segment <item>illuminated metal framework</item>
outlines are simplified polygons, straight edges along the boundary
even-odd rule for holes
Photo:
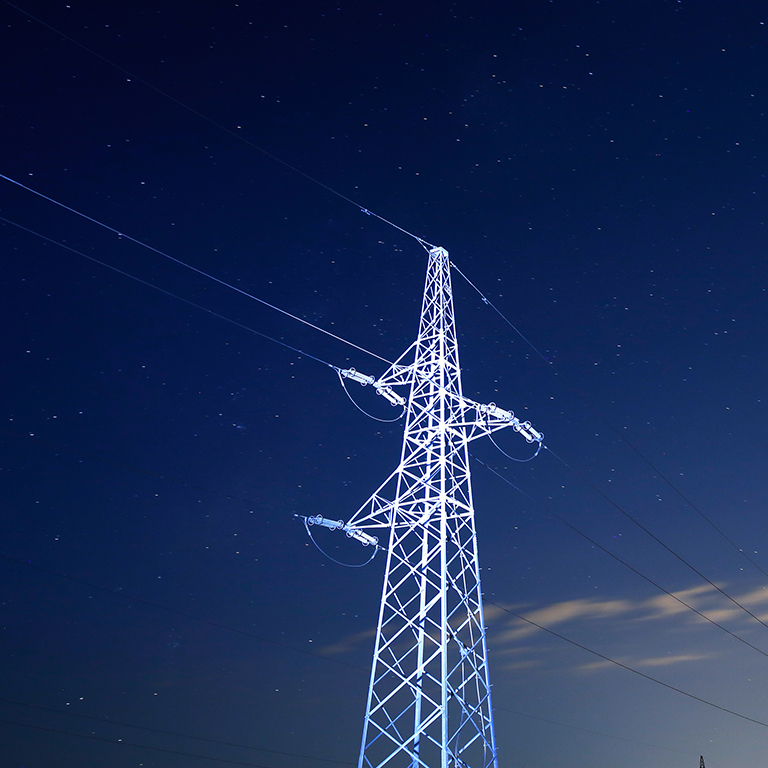
[[[472,495],[468,445],[473,440],[509,426],[539,448],[544,437],[529,424],[493,404],[480,404],[463,397],[448,254],[442,247],[430,249],[418,339],[378,380],[352,370],[338,371],[344,377],[373,386],[394,405],[406,406],[406,400],[396,392],[399,387],[409,387],[401,458],[398,467],[346,524],[316,516],[306,522],[340,529],[367,545],[379,546],[377,533],[388,535],[387,558],[358,768],[498,768]]]

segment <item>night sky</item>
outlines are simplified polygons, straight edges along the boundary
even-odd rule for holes
[[[533,0],[529,2],[295,2],[24,0],[23,8],[0,2],[0,174],[1,211],[0,592],[0,768],[194,768],[227,764],[299,768],[356,765],[385,558],[355,570],[337,565],[315,548],[294,513],[348,519],[397,465],[403,423],[370,420],[352,405],[327,362],[378,376],[388,363],[298,322],[134,242],[131,237],[391,362],[414,340],[427,255],[415,238],[360,210],[361,206],[443,248],[491,304],[453,272],[465,395],[513,410],[544,433],[547,449],[528,464],[509,460],[488,441],[475,442],[473,477],[500,768],[697,768],[756,768],[768,758],[768,266],[766,259],[768,208],[768,9],[754,0]],[[357,565],[371,551],[323,529],[316,540],[334,559]],[[398,415],[384,400],[350,382],[357,404],[380,419]],[[531,447],[509,430],[496,436],[507,455],[528,459]]]

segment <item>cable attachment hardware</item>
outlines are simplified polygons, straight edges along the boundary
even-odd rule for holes
[[[543,434],[532,427],[529,421],[522,422],[515,416],[513,412],[502,409],[495,405],[494,403],[484,405],[480,405],[478,409],[481,414],[503,422],[509,422],[513,429],[524,437],[528,443],[537,442],[541,444],[543,440]]]
[[[513,423],[513,429],[523,435],[526,441],[530,443],[535,441],[541,443],[543,440],[543,434],[534,429],[528,421],[524,422]]]
[[[351,379],[358,382],[363,386],[375,384],[375,377],[362,374],[357,372],[355,368],[351,368],[349,369],[340,369],[339,372],[343,377]]]
[[[360,529],[345,523],[340,520],[333,520],[325,518],[319,515],[304,518],[309,525],[319,525],[327,528],[331,530],[343,530],[349,538],[353,538],[359,541],[365,546],[371,545],[378,548],[378,538],[367,533]],[[299,518],[304,516],[296,515]]]
[[[372,385],[379,395],[383,396],[394,406],[404,406],[406,403],[406,399],[392,390],[390,386],[382,384],[372,376],[365,375],[358,372],[353,368],[348,369],[337,369],[339,373],[342,377],[351,379],[358,382],[363,386]]]

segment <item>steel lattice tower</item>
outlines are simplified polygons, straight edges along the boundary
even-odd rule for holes
[[[346,524],[316,516],[305,520],[331,528],[340,528],[363,543],[378,546],[374,533],[388,534],[387,558],[358,768],[498,768],[470,473],[469,442],[510,425],[530,442],[541,444],[542,434],[497,406],[476,403],[463,397],[448,253],[440,247],[430,249],[418,339],[379,380],[348,369],[339,375],[373,386],[392,403],[407,407],[400,465]],[[407,401],[396,392],[402,385],[411,389]]]

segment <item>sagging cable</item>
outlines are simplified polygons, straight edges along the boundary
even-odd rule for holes
[[[357,372],[354,368],[346,369],[341,369],[334,366],[343,389],[354,406],[362,413],[372,419],[384,423],[392,423],[401,419],[405,412],[406,406],[406,402],[405,398],[399,395],[390,387],[379,382],[372,376],[368,376]],[[384,397],[389,401],[392,406],[401,406],[401,411],[394,419],[383,419],[370,414],[359,405],[348,391],[345,381],[344,380],[348,378],[360,383],[363,386],[372,385],[378,394]]]
[[[525,463],[531,461],[537,457],[542,447],[543,443],[537,440],[537,446],[534,454],[527,458],[521,459],[514,457],[505,452],[498,444],[493,437],[491,433],[487,434],[492,443],[502,455],[511,460],[520,463]]]

